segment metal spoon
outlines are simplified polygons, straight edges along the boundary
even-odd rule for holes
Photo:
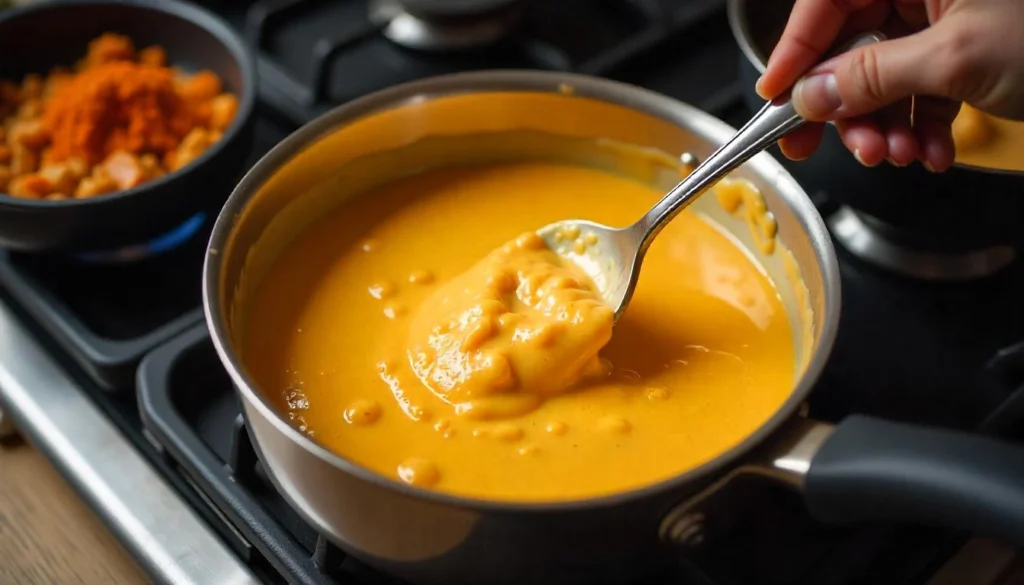
[[[754,156],[772,145],[785,135],[803,125],[805,121],[796,111],[788,94],[769,102],[738,131],[735,136],[712,154],[633,225],[623,228],[614,228],[586,220],[572,219],[549,224],[537,231],[551,250],[576,263],[591,277],[605,303],[614,309],[617,322],[630,301],[637,283],[643,256],[653,240],[667,224],[699,196],[732,171]],[[881,33],[873,32],[859,35],[835,54],[886,39]],[[575,243],[579,239],[588,244],[580,254]]]

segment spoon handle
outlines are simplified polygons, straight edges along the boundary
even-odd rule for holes
[[[785,135],[803,125],[805,120],[797,113],[788,93],[768,103],[755,115],[727,142],[712,154],[643,216],[633,227],[634,233],[640,234],[640,249],[642,254],[665,225],[707,189],[755,155],[768,148]],[[860,34],[833,55],[886,39],[879,32]]]

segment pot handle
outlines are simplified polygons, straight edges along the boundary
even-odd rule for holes
[[[863,416],[850,416],[837,425],[812,456],[803,481],[805,503],[813,517],[823,522],[838,523],[878,520],[898,521],[966,530],[1017,545],[1024,545],[1024,447],[990,438],[960,432],[927,428],[885,421]]]

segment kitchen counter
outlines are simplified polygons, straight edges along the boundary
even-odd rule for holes
[[[39,452],[25,443],[16,440],[0,443],[0,566],[0,583],[24,585],[48,584],[73,585],[139,585],[148,582],[144,575],[102,523]]]

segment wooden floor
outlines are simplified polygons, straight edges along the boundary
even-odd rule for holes
[[[18,442],[0,445],[0,585],[145,585],[148,580],[105,527],[41,454],[29,446]]]

